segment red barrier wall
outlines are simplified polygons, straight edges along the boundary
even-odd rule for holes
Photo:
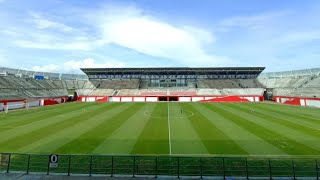
[[[96,102],[108,102],[108,97],[103,97],[101,98],[96,98]]]
[[[320,98],[315,98],[301,97],[283,96],[274,96],[274,100],[279,103],[286,104],[302,106],[311,106],[320,107]]]
[[[51,99],[48,99],[44,100],[44,105],[43,103],[44,106],[51,105],[59,104],[59,102],[55,100]]]
[[[171,98],[177,98],[178,101],[183,102],[236,102],[256,102],[263,101],[263,96],[251,95],[253,96],[247,95],[245,96],[193,96],[189,97],[183,96],[109,96],[111,97],[105,96],[78,96],[78,101],[83,102],[138,102],[161,101],[158,99],[162,98],[166,98],[167,102]],[[151,98],[155,98],[155,100],[148,100]]]
[[[6,106],[11,104],[9,103],[17,103],[19,105],[30,102],[31,99],[33,103],[38,101],[38,104],[36,105],[31,106],[33,107],[40,106],[44,106],[49,105],[58,104],[66,102],[66,101],[68,97],[66,96],[63,97],[59,97],[47,98],[29,99],[10,100],[0,100],[1,105],[2,103],[2,108],[0,108],[0,111],[3,111],[5,107]],[[24,106],[25,108],[25,105]]]

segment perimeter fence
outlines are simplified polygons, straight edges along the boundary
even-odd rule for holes
[[[0,159],[0,172],[5,173],[17,172],[28,173],[35,173],[68,175],[79,174],[91,176],[94,175],[117,176],[149,176],[156,177],[160,176],[181,177],[197,177],[201,178],[208,177],[219,177],[223,178],[236,177],[243,177],[248,179],[260,177],[273,178],[289,177],[295,179],[310,177],[310,178],[319,180],[319,162],[320,157],[256,157],[252,156],[242,157],[213,157],[195,156],[191,157],[187,156],[130,156],[96,155],[59,155],[37,154],[2,153]]]

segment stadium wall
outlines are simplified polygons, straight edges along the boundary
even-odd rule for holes
[[[274,100],[278,103],[294,105],[303,106],[307,106],[320,107],[320,98],[310,98],[300,97],[282,96],[274,96]]]
[[[258,102],[263,101],[263,96],[251,95],[253,96],[248,95],[250,96],[109,96],[111,97],[105,96],[80,96],[78,97],[78,101],[83,102],[156,102],[160,101],[160,98],[167,98],[167,101],[169,101],[170,97],[178,98],[177,99],[178,102]]]
[[[0,100],[0,111],[5,111],[7,106],[9,111],[10,110],[26,108],[26,107],[28,103],[28,107],[35,107],[51,105],[58,104],[66,102],[68,97],[64,96],[63,97],[45,98],[33,99],[7,100]]]

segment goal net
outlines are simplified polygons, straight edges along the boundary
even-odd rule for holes
[[[11,110],[25,109],[29,110],[31,108],[40,106],[40,102],[39,99],[27,99],[29,100],[25,100],[25,102],[8,102],[5,106],[4,104],[0,104],[0,112],[3,111],[6,113],[7,113]]]
[[[11,110],[25,109],[29,109],[29,104],[27,103],[15,103],[11,104],[3,105],[3,109],[5,113],[7,113]]]

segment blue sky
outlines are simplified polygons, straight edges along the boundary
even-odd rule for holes
[[[84,67],[211,67],[238,66],[267,66],[266,71],[278,71],[320,67],[320,1],[282,0],[202,0],[198,1],[190,0],[128,0],[124,1],[114,0],[82,0],[50,0],[43,1],[35,0],[0,0],[0,66],[41,71],[80,73],[79,68]]]

